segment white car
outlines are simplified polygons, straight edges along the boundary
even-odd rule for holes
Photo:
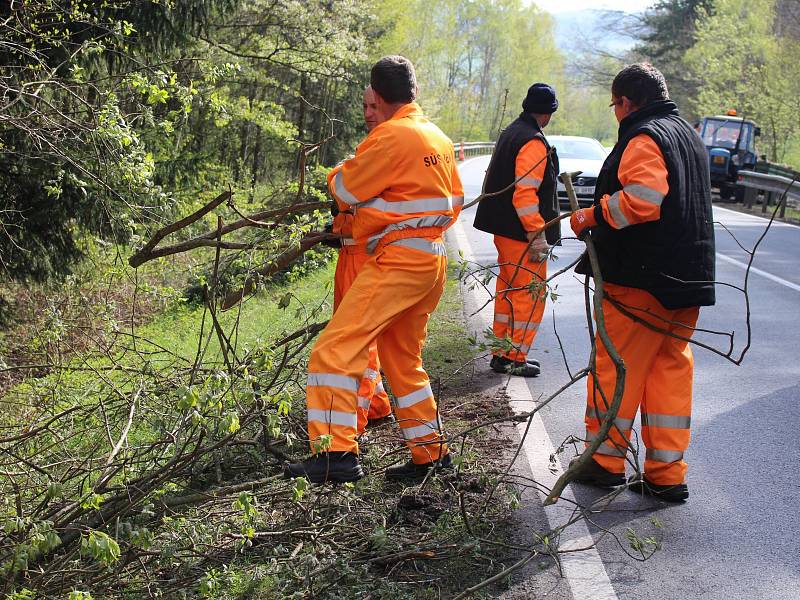
[[[597,140],[593,138],[573,136],[552,135],[547,137],[549,144],[555,147],[559,161],[560,172],[569,172],[582,171],[573,181],[574,187],[580,206],[590,206],[593,202],[597,177],[607,155],[605,147]],[[569,204],[564,185],[558,180],[557,192],[561,206],[567,208]]]

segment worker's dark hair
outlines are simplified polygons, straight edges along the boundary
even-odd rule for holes
[[[382,99],[388,103],[408,103],[414,101],[416,96],[417,84],[414,66],[409,60],[401,55],[384,56],[373,65],[370,76],[370,84],[374,92],[380,95]]]
[[[654,102],[669,99],[668,88],[663,74],[649,63],[645,62],[628,65],[617,74],[613,81],[611,89],[612,95],[618,98],[625,96],[638,107],[643,107]]]

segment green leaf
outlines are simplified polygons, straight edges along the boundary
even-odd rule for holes
[[[293,495],[293,501],[298,502],[302,499],[306,492],[309,488],[309,482],[305,477],[302,477],[294,479],[294,484],[292,489]]]
[[[87,538],[83,538],[81,542],[81,549],[83,553],[88,553],[96,560],[107,565],[115,563],[120,557],[121,553],[120,548],[117,542],[105,533],[97,531],[92,531]]]

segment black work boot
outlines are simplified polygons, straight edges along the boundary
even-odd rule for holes
[[[421,464],[417,464],[410,460],[402,465],[387,468],[384,478],[397,480],[406,479],[422,479],[432,467],[438,469],[452,469],[452,459],[449,453],[435,461]]]
[[[375,428],[383,425],[388,424],[394,423],[396,419],[391,412],[383,417],[372,419],[368,419],[366,426],[367,429]]]
[[[611,488],[623,485],[625,484],[625,478],[624,474],[611,472],[607,470],[599,464],[594,459],[590,459],[577,474],[576,478],[572,481],[601,488]],[[570,468],[578,460],[577,458],[570,462]]]
[[[301,462],[287,464],[284,469],[284,479],[306,477],[311,483],[340,482],[353,482],[362,478],[364,474],[357,455],[350,452],[325,452],[313,456]]]
[[[638,475],[634,475],[628,481],[628,489],[640,495],[647,495],[669,502],[682,502],[688,499],[689,495],[688,487],[686,483],[671,485],[661,485],[652,483],[645,478],[640,479]]]
[[[497,373],[507,373],[518,376],[527,377],[535,377],[539,375],[541,371],[540,365],[538,361],[534,359],[529,359],[525,361],[514,361],[506,357],[494,355],[490,362],[490,368]]]

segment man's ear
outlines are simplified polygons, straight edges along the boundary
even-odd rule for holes
[[[379,109],[386,105],[387,103],[379,93],[373,89],[374,100],[375,106]]]
[[[631,99],[626,96],[621,96],[622,106],[623,110],[628,114],[629,113],[634,112],[640,108],[639,106],[634,103]]]

